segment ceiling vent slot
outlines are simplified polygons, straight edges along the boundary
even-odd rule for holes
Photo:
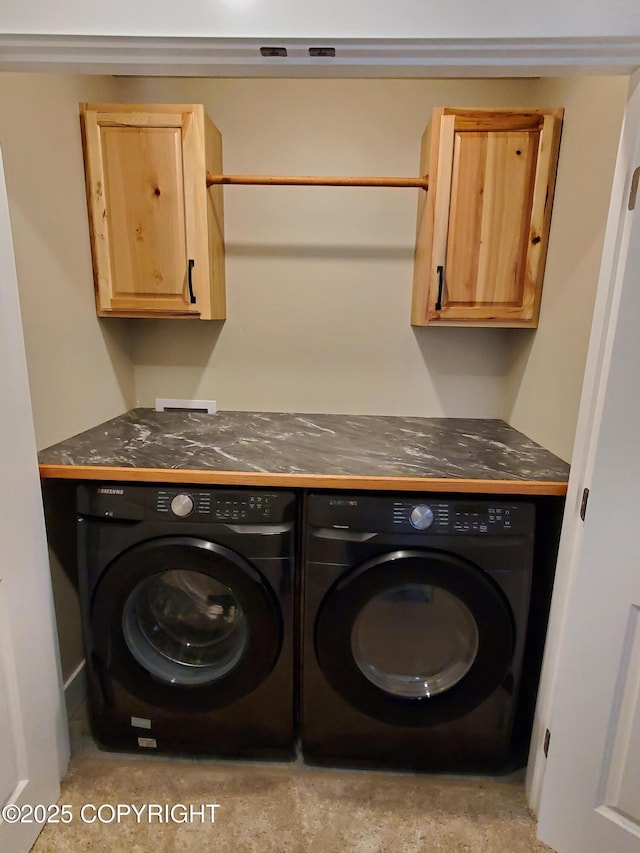
[[[334,47],[309,47],[309,53],[310,57],[335,57],[336,53]]]
[[[260,48],[260,52],[263,57],[287,57],[288,53],[286,48],[284,47],[265,46]]]

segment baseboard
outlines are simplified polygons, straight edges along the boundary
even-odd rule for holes
[[[64,691],[67,714],[69,720],[85,701],[87,694],[87,683],[85,663],[84,659],[75,669],[64,684]]]

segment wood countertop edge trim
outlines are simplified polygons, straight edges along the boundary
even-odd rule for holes
[[[336,475],[297,473],[274,473],[152,468],[138,468],[82,465],[39,464],[41,479],[61,479],[130,481],[150,483],[154,482],[229,486],[236,485],[287,488],[312,488],[333,489],[418,491],[532,495],[565,495],[567,491],[567,481],[503,480],[494,480],[467,478]]]

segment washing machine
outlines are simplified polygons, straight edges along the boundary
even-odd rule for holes
[[[81,612],[88,676],[91,726],[96,740],[107,748],[131,751],[158,751],[249,758],[293,759],[295,747],[293,679],[294,657],[294,587],[296,500],[293,493],[271,490],[91,483],[77,487],[78,560]]]
[[[533,566],[535,506],[526,502],[469,497],[310,493],[305,509],[302,652],[301,744],[303,758],[312,763],[452,772],[507,772],[511,767],[511,743],[527,629]]]

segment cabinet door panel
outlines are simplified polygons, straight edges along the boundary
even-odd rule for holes
[[[144,300],[175,298],[179,302],[185,302],[187,262],[181,140],[180,128],[130,128],[102,127],[101,136],[105,180],[105,197],[107,218],[110,223],[110,256],[113,285],[112,294],[113,306],[117,311],[119,299],[130,300],[134,295]]]
[[[454,152],[448,227],[448,236],[444,267],[446,286],[443,307],[455,304],[470,306],[476,302],[476,285],[478,278],[484,208],[484,193],[488,137],[486,133],[454,133]]]
[[[537,155],[537,132],[473,133],[455,133],[451,199],[445,269],[445,287],[442,309],[442,317],[451,306],[516,306],[522,303],[530,208]]]

